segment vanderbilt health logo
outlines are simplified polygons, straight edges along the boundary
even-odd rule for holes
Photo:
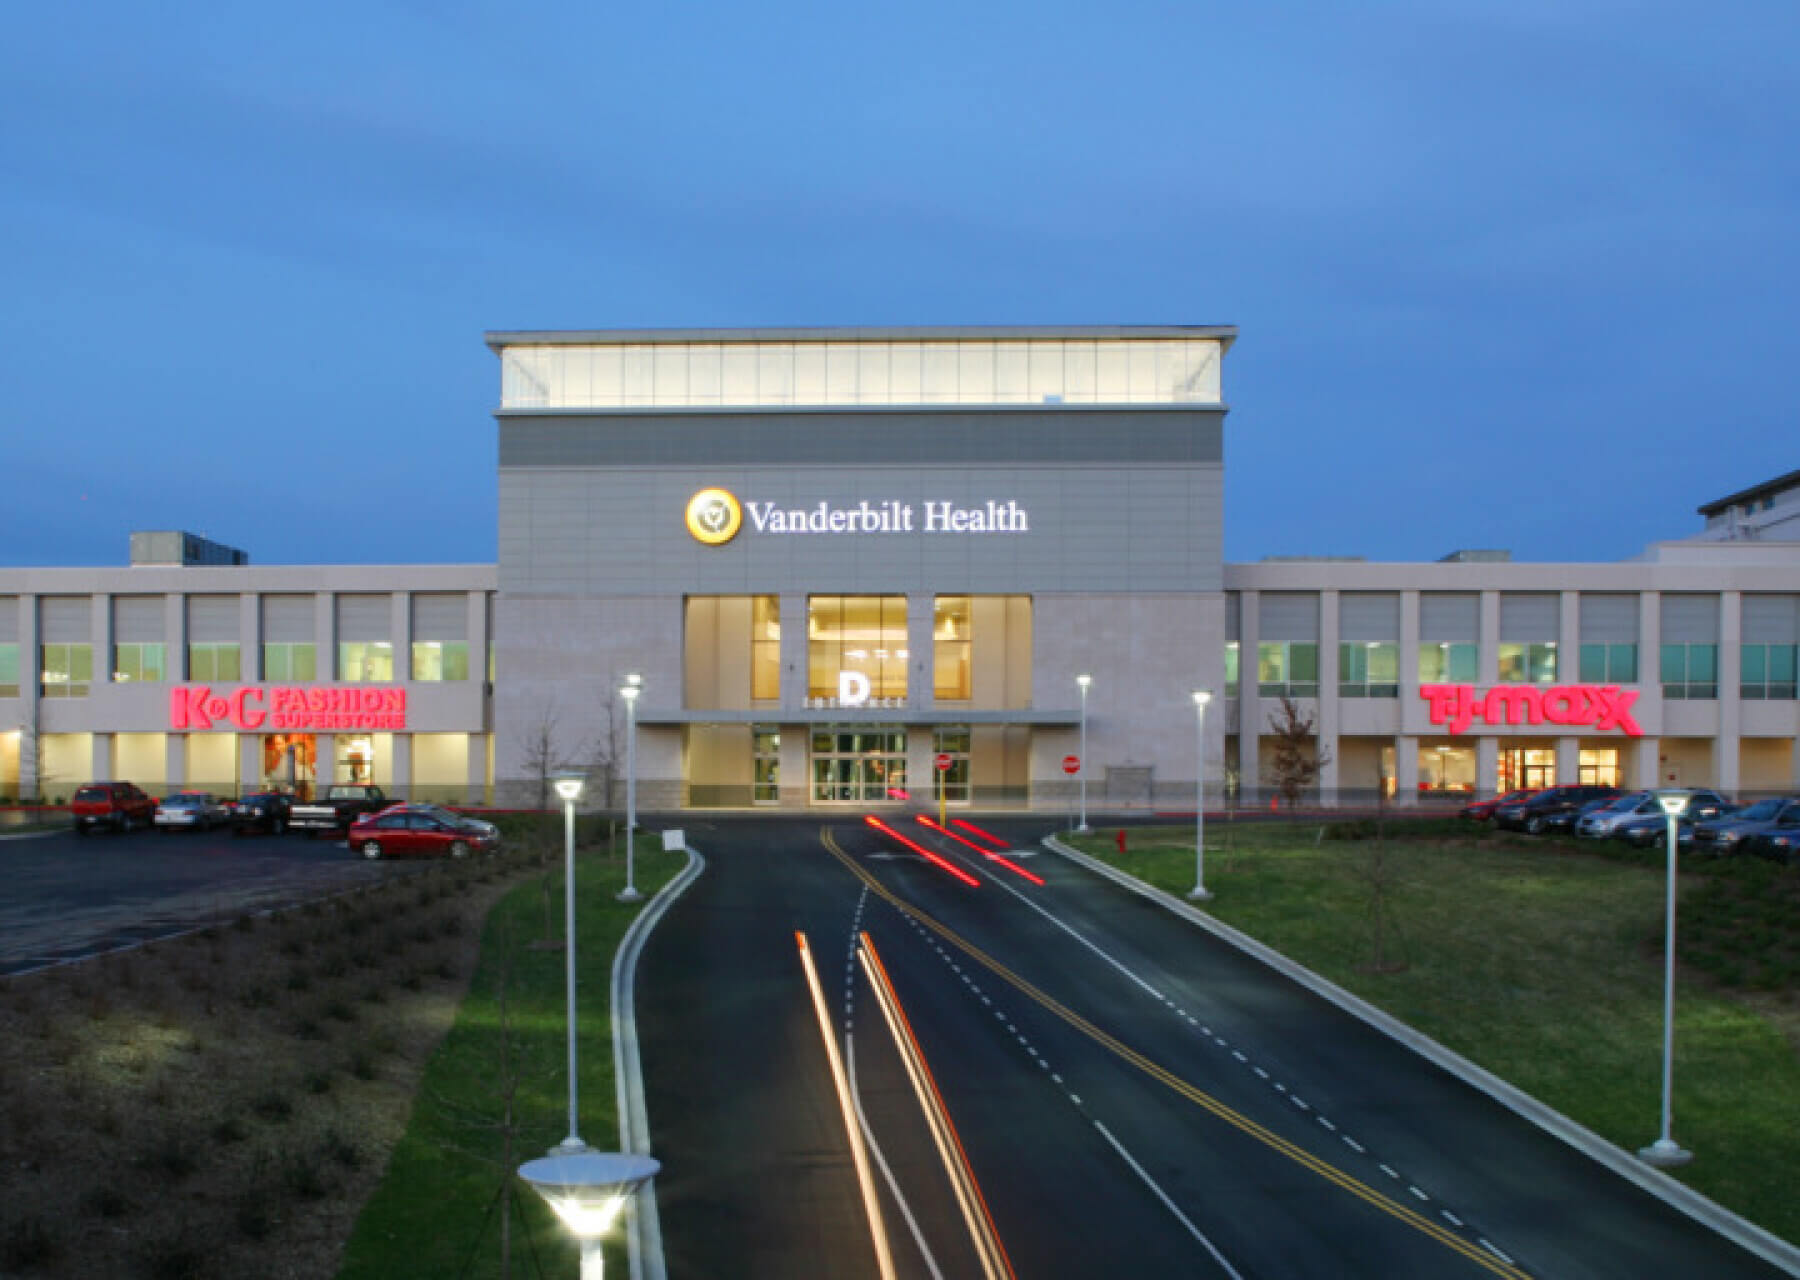
[[[686,508],[686,524],[689,532],[699,542],[709,545],[721,545],[731,540],[740,530],[742,523],[742,509],[734,495],[723,489],[709,488],[696,493]]]

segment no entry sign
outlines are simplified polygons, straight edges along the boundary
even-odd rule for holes
[[[1080,771],[1081,763],[1080,758],[1075,755],[1066,755],[1062,761],[1062,768],[1065,773],[1072,775]]]
[[[946,753],[941,753],[936,755],[935,760],[935,768],[941,772],[948,771],[951,767],[953,762],[951,756]]]

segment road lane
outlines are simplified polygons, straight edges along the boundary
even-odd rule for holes
[[[871,1130],[907,1203],[885,1215],[897,1234],[910,1215],[944,1275],[970,1274],[971,1245],[853,948],[861,931],[879,948],[1017,1275],[1770,1275],[1776,1273],[1343,1013],[1156,906],[1050,856],[1022,862],[1047,883],[1037,886],[930,832],[921,842],[979,879],[973,888],[847,815],[843,821],[723,822],[689,833],[712,869],[667,919],[645,955],[639,1000],[653,1142],[668,1171],[658,1188],[670,1274],[871,1275],[874,1260],[841,1122],[816,1105],[830,1093],[818,1037],[780,1034],[805,1011],[791,937],[800,928],[816,939],[828,1002],[844,1017]],[[917,1246],[900,1243],[901,1274],[932,1274]]]

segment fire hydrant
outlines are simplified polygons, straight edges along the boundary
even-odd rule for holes
[[[1116,835],[1116,848],[1121,855],[1127,851],[1127,837],[1125,829],[1120,829]]]

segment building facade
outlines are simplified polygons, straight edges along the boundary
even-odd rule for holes
[[[1289,703],[1310,731],[1322,802],[1417,801],[1564,782],[1715,786],[1741,796],[1800,790],[1796,656],[1800,646],[1800,471],[1704,505],[1702,530],[1617,564],[1515,564],[1501,551],[1406,564],[1337,559],[1224,562],[1224,363],[1237,331],[1218,327],[514,332],[487,335],[500,366],[498,564],[490,566],[265,566],[186,534],[136,534],[126,569],[0,569],[0,795],[64,793],[92,777],[126,777],[153,791],[372,780],[410,797],[505,805],[540,804],[548,774],[582,769],[597,801],[620,804],[630,755],[640,807],[822,810],[924,800],[980,808],[1188,808],[1202,780],[1211,803],[1266,804],[1279,720]]]

